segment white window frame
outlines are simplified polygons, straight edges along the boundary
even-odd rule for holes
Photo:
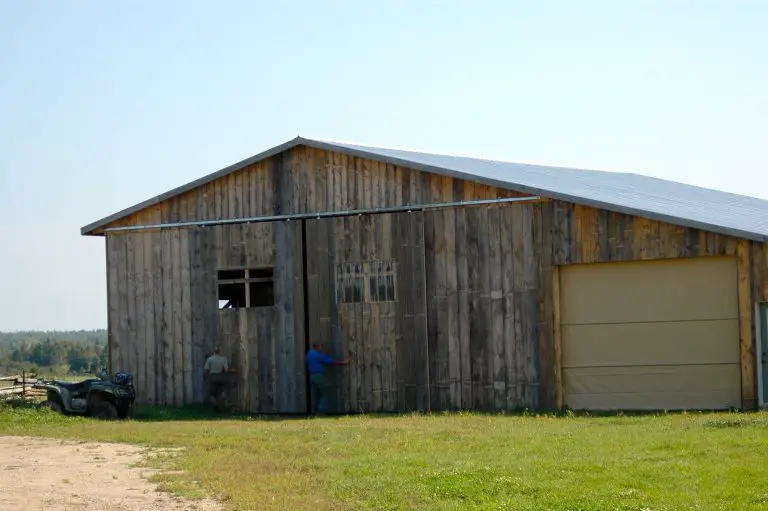
[[[351,261],[337,262],[334,266],[334,279],[335,299],[337,304],[366,303],[378,303],[395,302],[397,295],[397,260],[367,260],[365,261]],[[382,279],[391,278],[392,297],[387,296],[383,299],[371,291],[371,278],[377,279],[377,283]],[[362,288],[360,301],[344,301],[344,294],[348,285],[352,284],[354,280],[359,280]],[[354,270],[359,267],[359,274]]]

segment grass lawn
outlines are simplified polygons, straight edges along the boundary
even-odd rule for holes
[[[212,418],[199,411],[142,411],[131,421],[105,422],[57,415],[50,411],[0,407],[0,434],[29,435],[125,442],[162,447],[186,447],[181,455],[149,462],[181,473],[159,476],[164,488],[189,496],[204,494],[222,496],[231,509],[333,509],[540,510],[544,509],[575,510],[768,509],[768,413],[676,414],[608,417],[457,414],[390,417],[364,416],[310,419]]]

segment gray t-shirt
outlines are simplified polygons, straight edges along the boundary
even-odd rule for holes
[[[228,362],[226,357],[219,355],[214,354],[207,359],[205,365],[205,369],[211,374],[217,374],[225,372],[228,370]]]

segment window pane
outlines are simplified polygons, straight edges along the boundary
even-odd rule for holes
[[[220,304],[223,303],[220,308],[233,308],[245,307],[245,288],[245,284],[235,283],[237,284],[221,284],[218,288],[218,297]]]
[[[245,278],[245,270],[239,269],[232,270],[218,270],[218,280],[228,280],[241,279]]]
[[[274,282],[253,282],[249,284],[250,288],[250,307],[269,307],[274,305]]]
[[[248,270],[249,272],[249,278],[273,278],[274,274],[274,268],[253,268]]]

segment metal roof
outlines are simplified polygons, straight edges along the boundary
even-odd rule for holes
[[[367,146],[312,138],[299,137],[221,170],[107,217],[82,228],[80,233],[87,234],[116,220],[296,146],[302,145],[390,163],[436,174],[441,174],[499,187],[619,212],[757,241],[768,241],[768,200],[761,199],[635,174],[514,163]]]

